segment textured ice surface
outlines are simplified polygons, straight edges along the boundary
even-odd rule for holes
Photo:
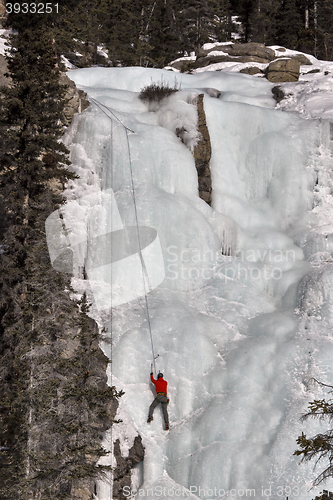
[[[315,277],[307,258],[317,254],[320,264],[333,254],[330,239],[324,244],[322,231],[316,229],[330,213],[330,194],[324,186],[329,174],[329,142],[326,125],[276,110],[270,94],[271,84],[247,75],[207,72],[194,75],[176,75],[184,93],[165,102],[163,107],[152,112],[138,98],[138,90],[154,81],[175,82],[175,74],[166,71],[140,68],[93,68],[72,71],[68,75],[101,105],[92,104],[82,115],[77,115],[66,137],[74,168],[82,179],[70,183],[66,193],[69,200],[112,188],[123,227],[140,225],[157,230],[163,256],[165,279],[147,294],[157,370],[163,371],[169,383],[171,432],[163,431],[161,412],[156,408],[154,421],[148,426],[146,422],[148,409],[153,397],[149,376],[152,355],[145,301],[143,297],[113,308],[112,332],[113,340],[112,369],[118,388],[125,391],[122,401],[131,437],[134,428],[141,434],[146,451],[143,469],[132,481],[147,498],[185,496],[189,492],[202,499],[230,496],[237,497],[314,498],[314,491],[308,492],[317,473],[293,455],[296,437],[304,430],[308,435],[321,427],[310,423],[303,427],[298,419],[310,400],[323,393],[310,383],[311,376],[332,384],[332,340],[329,329],[333,315],[331,303],[332,277],[331,268]],[[185,124],[191,131],[197,120],[187,96],[201,91],[205,94],[204,103],[212,145],[213,207],[198,198],[197,174],[191,152],[175,135],[175,122]],[[106,307],[101,313],[96,303],[91,311],[101,325],[111,332],[110,313]],[[99,500],[109,500],[110,488],[100,482],[98,489]],[[88,281],[76,278],[73,283],[78,291],[92,288]],[[222,92],[219,100],[208,95],[206,88],[216,88]],[[111,249],[104,245],[99,251],[107,256]],[[151,254],[150,269],[159,264]]]

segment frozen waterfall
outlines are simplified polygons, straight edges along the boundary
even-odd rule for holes
[[[175,74],[161,70],[137,68],[94,68],[70,71],[69,77],[92,98],[90,108],[75,117],[64,138],[79,180],[71,181],[66,190],[67,205],[52,223],[60,235],[63,227],[80,234],[74,239],[64,238],[62,246],[72,251],[71,262],[77,271],[72,282],[78,293],[87,290],[93,303],[92,316],[113,335],[112,383],[125,391],[120,410],[124,423],[113,426],[113,436],[120,436],[125,456],[137,432],[142,436],[145,453],[144,463],[133,472],[131,489],[126,495],[146,498],[188,496],[204,500],[229,497],[309,499],[316,495],[310,489],[317,472],[294,456],[297,436],[304,430],[308,435],[322,427],[317,423],[300,424],[299,418],[310,400],[323,393],[309,382],[312,376],[327,383],[333,383],[332,300],[333,267],[325,262],[331,257],[333,227],[327,222],[324,234],[314,190],[330,167],[328,123],[302,119],[296,114],[275,110],[269,82],[248,75],[206,71],[196,75],[178,74],[176,78],[181,90],[163,102],[163,107],[151,111],[138,97],[141,88],[153,82],[175,83]],[[194,141],[196,136],[196,111],[193,99],[202,92],[212,146],[211,163],[213,195],[212,208],[198,197],[198,179],[191,148],[183,144],[173,131],[184,126]],[[149,376],[152,353],[144,294],[146,290],[157,366],[168,380],[171,431],[164,432],[161,413],[157,407],[153,423],[147,424],[148,409],[153,397]],[[143,278],[138,249],[131,240],[136,228],[151,228],[155,236],[147,236]],[[98,500],[110,500],[110,486],[106,480],[97,484]],[[55,261],[62,250],[56,247],[62,238],[53,243]],[[106,235],[114,233],[119,235],[114,245]],[[222,92],[220,98],[212,97],[211,87]],[[105,447],[110,446],[110,434],[105,435]],[[110,356],[110,345],[103,346]],[[119,236],[128,227],[126,237]]]

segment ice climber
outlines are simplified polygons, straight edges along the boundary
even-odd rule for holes
[[[152,382],[155,386],[156,392],[157,394],[149,409],[149,413],[147,423],[151,422],[153,419],[153,413],[156,406],[161,403],[165,424],[165,430],[169,430],[169,422],[167,409],[167,405],[169,402],[167,395],[167,381],[163,379],[163,374],[159,373],[156,381],[153,377],[153,372],[151,371],[150,377]]]

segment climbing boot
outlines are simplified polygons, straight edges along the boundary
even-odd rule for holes
[[[153,419],[153,417],[148,417],[147,423],[150,423]]]
[[[165,424],[165,430],[169,430],[169,425],[167,424]]]

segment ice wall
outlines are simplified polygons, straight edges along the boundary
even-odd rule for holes
[[[163,120],[160,108],[152,112],[138,98],[139,89],[153,81],[175,82],[175,75],[166,71],[138,68],[92,69],[70,71],[69,76],[96,101],[81,115],[77,115],[66,136],[74,168],[81,178],[69,184],[66,195],[71,202],[90,194],[112,189],[123,227],[149,226],[158,233],[166,277],[160,284],[148,287],[148,307],[157,369],[163,371],[169,383],[171,431],[163,431],[162,416],[157,408],[152,424],[146,422],[148,409],[153,397],[149,376],[152,354],[146,304],[143,296],[113,308],[112,319],[106,301],[101,309],[91,283],[78,277],[73,282],[78,292],[87,289],[94,304],[92,314],[113,336],[112,362],[113,382],[126,392],[122,400],[127,416],[127,425],[141,434],[146,451],[143,469],[134,473],[133,488],[140,488],[138,495],[150,498],[192,495],[204,499],[231,497],[314,498],[314,491],[309,491],[316,472],[293,456],[297,436],[304,430],[310,434],[316,426],[302,427],[298,419],[310,400],[321,391],[310,385],[311,376],[332,383],[331,338],[320,323],[320,315],[331,325],[332,312],[330,296],[332,273],[330,268],[317,278],[308,260],[320,243],[314,191],[320,169],[324,178],[328,164],[321,163],[321,125],[274,109],[270,83],[247,75],[209,72],[196,75],[176,75],[183,90],[163,103]],[[196,119],[188,96],[204,91],[204,103],[212,145],[213,208],[198,198],[197,174],[191,152],[174,134],[174,121],[194,130]],[[154,272],[160,264],[160,255],[153,251],[146,265]],[[99,500],[109,500],[110,487],[98,484]],[[220,99],[208,96],[208,87],[221,91]],[[110,260],[110,247],[104,244],[98,251]],[[115,294],[122,281],[120,274],[114,284]],[[319,248],[331,254],[331,247]]]

